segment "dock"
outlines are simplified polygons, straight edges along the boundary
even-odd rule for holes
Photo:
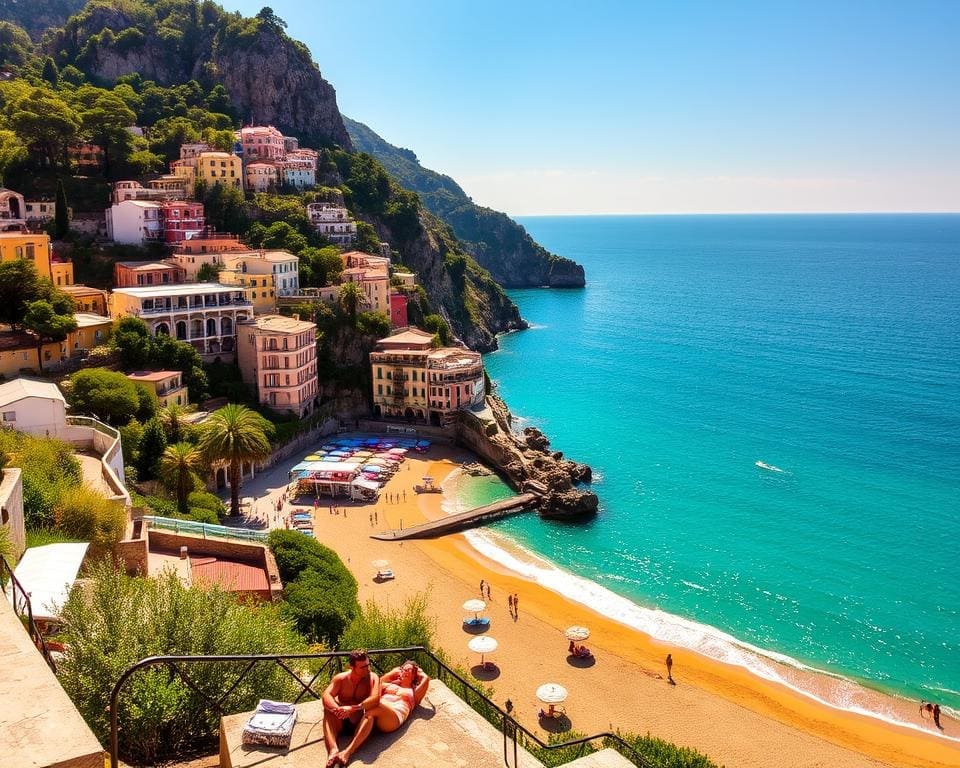
[[[476,527],[489,522],[530,510],[534,507],[540,496],[534,493],[524,493],[516,496],[432,521],[401,529],[397,529],[371,534],[371,538],[386,541],[413,539],[433,538]]]

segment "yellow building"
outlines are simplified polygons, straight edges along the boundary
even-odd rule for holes
[[[196,178],[206,182],[209,187],[215,184],[242,189],[243,177],[242,160],[235,155],[224,152],[201,152],[197,159],[196,172]]]
[[[81,350],[89,350],[106,342],[112,333],[113,320],[109,317],[87,312],[79,312],[74,314],[78,325],[77,329],[69,334],[66,342],[68,346],[68,354],[74,354]]]
[[[5,262],[21,259],[33,261],[39,276],[51,279],[51,248],[49,235],[43,234],[35,234],[15,232],[0,232],[0,261]],[[72,283],[72,263],[69,269]]]
[[[144,386],[155,394],[161,407],[167,407],[174,405],[185,407],[189,404],[188,389],[182,384],[182,371],[138,371],[127,375],[127,379]]]
[[[8,331],[0,333],[0,374],[8,380],[20,377],[22,368],[36,373],[39,367],[38,351],[36,338],[30,334]]]
[[[105,316],[109,315],[109,308],[107,292],[103,290],[82,285],[67,285],[60,289],[74,299],[75,307],[78,312],[85,312]]]
[[[50,260],[50,278],[54,285],[61,288],[72,285],[74,281],[73,265],[71,261]]]
[[[275,278],[273,274],[256,274],[244,273],[238,268],[220,270],[218,277],[220,284],[232,286],[242,286],[247,299],[252,302],[255,315],[271,313],[276,313],[276,297]]]

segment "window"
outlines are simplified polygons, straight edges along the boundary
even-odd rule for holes
[[[5,411],[2,415],[3,422],[16,422],[16,411]]]

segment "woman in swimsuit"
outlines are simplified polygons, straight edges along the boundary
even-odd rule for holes
[[[430,680],[429,676],[422,672],[414,661],[409,660],[381,676],[381,694],[378,706],[367,711],[363,722],[358,728],[358,732],[365,732],[364,740],[369,733],[369,726],[363,727],[369,722],[373,723],[381,732],[390,733],[399,729],[408,718],[411,712],[422,700],[426,694]],[[354,751],[363,740],[358,740],[334,757],[341,766],[347,765]]]

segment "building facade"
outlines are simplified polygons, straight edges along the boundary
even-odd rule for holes
[[[282,250],[262,250],[237,254],[223,253],[223,269],[236,270],[243,274],[256,275],[272,275],[277,296],[295,295],[299,293],[299,258],[290,252]]]
[[[157,285],[178,284],[185,282],[185,270],[178,265],[164,261],[123,261],[114,263],[114,288],[122,288]]]
[[[61,286],[61,290],[69,295],[74,299],[76,311],[105,316],[109,315],[109,306],[107,292],[103,290],[82,285]]]
[[[162,227],[160,213],[160,203],[146,200],[128,199],[112,205],[105,213],[108,237],[116,243],[138,245],[150,242],[159,242],[162,238]]]
[[[279,161],[283,159],[286,152],[284,138],[281,132],[272,126],[249,126],[241,129],[239,133],[240,143],[242,147],[243,159],[245,164],[258,161]]]
[[[485,394],[482,359],[479,353],[458,347],[433,348],[433,335],[417,329],[411,329],[378,341],[375,351],[370,354],[373,382],[373,401],[375,414],[385,417],[419,421],[441,426],[455,422],[459,410],[483,404]]]
[[[114,290],[112,296],[112,315],[114,320],[131,314],[144,320],[153,335],[166,334],[191,343],[206,360],[234,354],[237,321],[252,317],[253,307],[242,291],[234,287],[211,283],[189,283],[191,284],[125,288]]]
[[[238,269],[221,269],[217,278],[222,285],[236,286],[242,288],[246,297],[253,305],[253,310],[255,315],[275,313],[277,307],[275,281],[273,274],[262,275],[245,273]]]
[[[309,415],[313,410],[319,392],[316,359],[316,324],[278,315],[268,315],[240,322],[237,328],[237,361],[244,381],[254,386],[260,403],[277,412],[291,412],[301,417]]]
[[[145,387],[156,395],[159,405],[164,408],[174,405],[185,407],[189,404],[188,388],[183,385],[183,375],[181,371],[136,371],[125,376],[130,380]]]
[[[356,223],[351,219],[346,208],[332,203],[322,202],[314,202],[307,206],[307,216],[314,228],[328,240],[332,243],[340,245],[348,245],[356,241],[357,233]]]
[[[270,191],[278,186],[278,169],[274,164],[264,162],[256,161],[254,162],[248,162],[245,169],[245,187],[248,191],[261,193]]]
[[[206,229],[203,203],[195,202],[172,201],[161,203],[160,211],[162,236],[163,241],[168,244],[175,244],[203,234]]]
[[[205,182],[209,186],[217,184],[242,190],[243,174],[242,162],[239,157],[230,153],[213,151],[215,152],[201,152],[196,159],[196,180]],[[175,168],[174,174],[178,173]]]
[[[27,209],[23,195],[5,188],[0,188],[0,231],[24,231],[27,218]]]

